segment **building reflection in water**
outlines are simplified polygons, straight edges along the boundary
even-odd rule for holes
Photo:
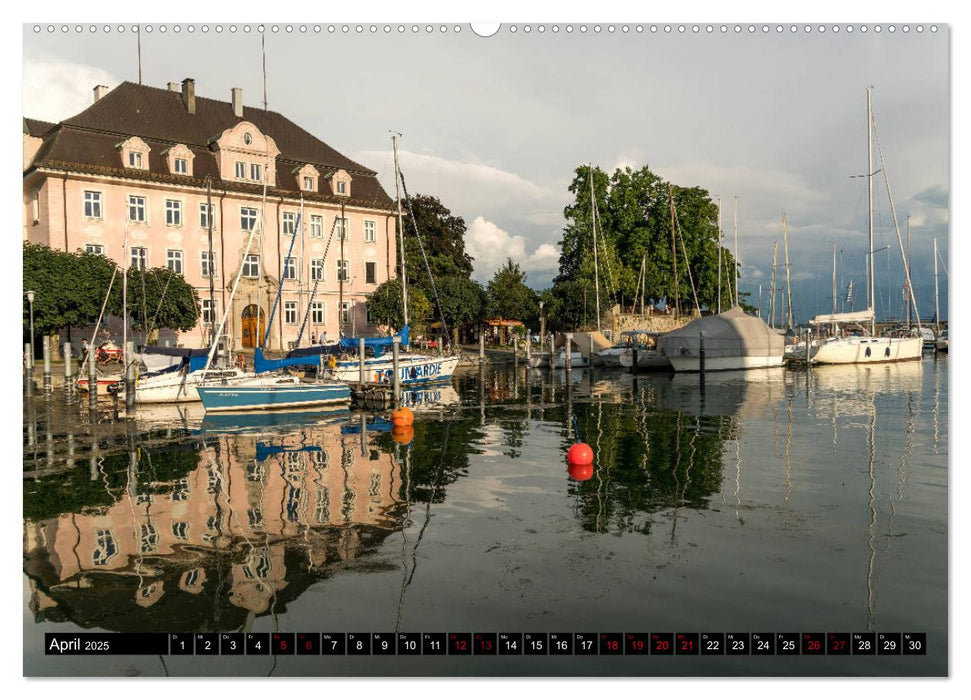
[[[88,483],[108,497],[57,516],[25,522],[25,569],[32,587],[31,610],[40,618],[116,630],[238,629],[248,614],[279,612],[302,591],[337,568],[348,568],[402,526],[401,476],[391,453],[358,449],[358,439],[342,435],[339,424],[302,429],[267,442],[254,435],[214,435],[197,444],[175,443],[153,450],[137,448],[100,459],[97,481]]]

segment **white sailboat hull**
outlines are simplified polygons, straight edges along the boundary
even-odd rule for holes
[[[399,378],[402,385],[408,385],[442,381],[450,381],[459,360],[459,356],[402,355],[399,359]],[[392,384],[393,363],[391,358],[386,358],[365,360],[365,382]],[[360,381],[360,366],[358,361],[340,361],[331,371],[331,377],[339,381],[356,383]]]
[[[906,338],[850,337],[829,340],[816,347],[811,357],[811,362],[815,364],[862,364],[918,360],[922,358],[922,338]]]
[[[204,383],[214,386],[228,385],[256,381],[258,377],[252,373],[233,368],[229,369],[205,371],[201,370],[184,374],[179,372],[140,379],[136,382],[136,404],[163,403],[179,403],[201,401],[196,388]],[[124,390],[118,393],[124,398]],[[270,382],[270,378],[266,376],[265,381]]]

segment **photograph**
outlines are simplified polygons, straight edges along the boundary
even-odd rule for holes
[[[947,23],[373,22],[27,22],[18,27],[22,44],[22,541],[23,677],[71,678],[947,678],[953,673],[949,605],[949,290],[950,252],[952,29]]]

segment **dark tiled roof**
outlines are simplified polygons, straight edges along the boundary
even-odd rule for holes
[[[196,97],[196,114],[190,114],[183,103],[181,93],[124,82],[90,107],[58,125],[48,125],[45,141],[39,150],[32,166],[116,175],[141,180],[201,185],[208,174],[220,186],[233,191],[262,192],[259,185],[220,179],[215,154],[209,148],[210,141],[239,122],[230,103]],[[277,158],[277,194],[299,195],[299,185],[293,170],[308,162],[314,164],[321,173],[332,173],[339,169],[346,169],[353,179],[350,198],[332,195],[323,177],[319,180],[317,193],[304,193],[305,198],[390,209],[392,202],[379,183],[373,171],[355,163],[278,113],[245,107],[243,118],[274,139],[281,152]],[[130,136],[139,136],[151,149],[146,172],[123,167],[117,145]],[[178,143],[186,145],[194,154],[192,177],[170,174],[163,151]],[[45,124],[34,120],[24,120],[36,124]]]
[[[24,118],[24,133],[34,137],[41,137],[56,126],[56,124],[31,118]]]

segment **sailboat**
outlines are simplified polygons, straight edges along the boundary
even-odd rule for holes
[[[810,362],[817,364],[847,364],[889,362],[922,359],[922,337],[877,337],[875,331],[874,299],[873,228],[873,193],[872,188],[873,164],[871,87],[867,87],[867,123],[868,146],[867,166],[869,257],[868,274],[868,306],[864,311],[818,315],[811,322],[815,326],[829,325],[836,329],[836,335],[821,342],[810,350]],[[869,335],[839,336],[839,324],[870,322]],[[908,289],[912,290],[908,272],[907,277]]]
[[[397,134],[391,136],[394,154],[396,195],[398,214],[404,325],[400,331],[389,336],[365,338],[365,347],[372,352],[365,360],[364,380],[368,383],[393,384],[394,365],[390,352],[396,337],[401,347],[408,346],[410,336],[407,297],[407,280],[404,251],[404,230],[401,206],[402,200],[399,187],[404,184],[398,161]],[[359,350],[359,338],[341,338],[336,345],[293,349],[283,360],[265,360],[257,353],[257,367],[277,367],[301,365],[317,365],[321,355],[331,355],[324,370],[326,376],[337,381],[355,383],[361,381]],[[456,353],[438,356],[413,353],[401,353],[398,363],[399,381],[404,386],[450,381],[460,358]],[[412,214],[412,221],[419,244],[423,248],[421,236]],[[404,194],[406,202],[408,197],[406,189]]]

